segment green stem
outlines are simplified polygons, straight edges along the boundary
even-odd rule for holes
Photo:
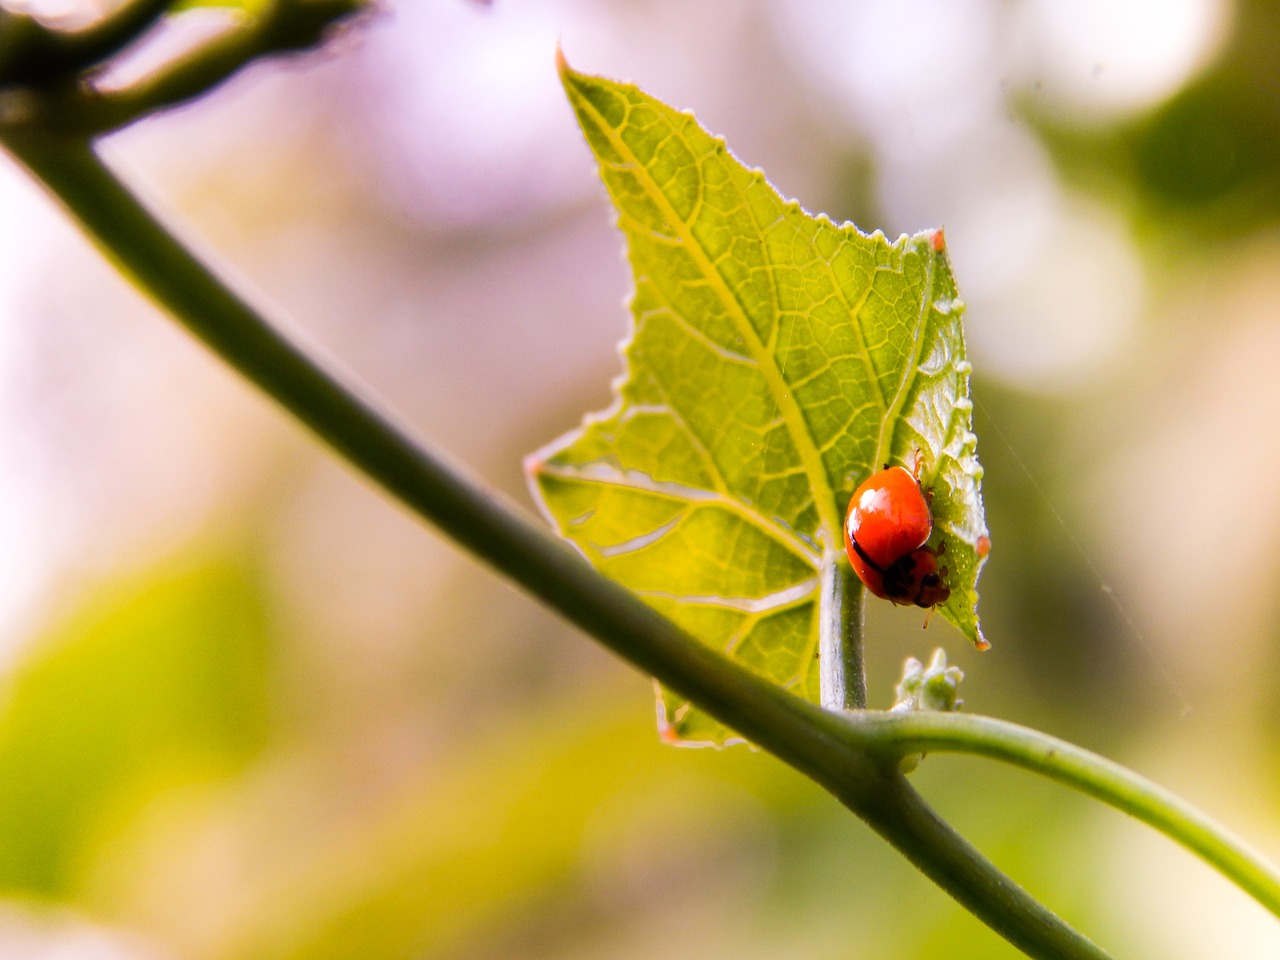
[[[1098,946],[1072,932],[1073,940],[1060,932],[1065,926],[1059,918],[1032,898],[969,845],[955,830],[924,802],[895,765],[888,770],[878,789],[866,798],[867,809],[853,808],[869,825],[940,886],[976,915],[1005,914],[1002,905],[1019,904],[1011,919],[1017,921],[997,929],[1004,938],[1031,956],[1045,956],[1046,941],[1054,941],[1052,956],[1105,958],[1109,955]]]
[[[824,559],[821,574],[819,628],[820,699],[822,706],[832,710],[863,709],[867,708],[867,697],[861,627],[863,591],[851,567],[842,556],[829,556]]]
[[[1280,871],[1246,843],[1178,797],[1124,767],[1084,749],[1035,730],[992,718],[948,713],[922,712],[907,714],[867,714],[851,718],[873,754],[889,760],[929,752],[965,752],[995,758],[1020,766],[1075,788],[1146,823],[1200,856],[1276,915],[1280,917]]]
[[[0,84],[39,84],[87,68],[115,54],[163,16],[175,4],[175,0],[135,0],[99,22],[82,30],[66,32],[47,28],[31,17],[0,12]]]
[[[1103,955],[1096,946],[1047,911],[929,813],[891,766],[871,758],[856,731],[841,716],[799,699],[692,638],[628,591],[600,575],[569,547],[484,488],[460,468],[415,442],[407,430],[295,345],[196,258],[113,176],[85,141],[9,131],[2,137],[6,146],[48,188],[118,267],[207,346],[294,414],[332,448],[416,512],[619,655],[831,791],[987,924],[1035,957],[1058,960],[1097,960]]]
[[[85,98],[78,132],[90,133],[118,129],[145,115],[192,100],[219,86],[249,64],[268,55],[308,50],[320,42],[326,31],[365,8],[366,0],[274,0],[259,16],[224,35],[198,47],[186,56],[166,65],[154,75],[125,90]]]
[[[18,136],[39,137],[52,131],[66,138],[93,136],[120,129],[146,115],[190,101],[221,85],[253,62],[270,55],[309,50],[320,42],[325,33],[368,7],[369,0],[272,0],[258,16],[246,17],[236,27],[165,64],[132,85],[118,90],[99,90],[87,78],[54,74],[41,85],[15,85],[9,92],[11,103],[7,111],[0,109],[0,119]],[[164,12],[148,0],[137,0],[127,11],[138,11],[132,21],[141,19],[143,14]],[[51,32],[40,29],[38,36],[57,37]]]

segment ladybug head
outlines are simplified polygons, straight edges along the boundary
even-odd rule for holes
[[[923,608],[931,608],[946,601],[951,591],[944,581],[947,571],[946,567],[938,567],[937,557],[943,548],[936,550],[924,546],[902,557],[885,571],[883,584],[886,597],[897,604],[913,604]]]

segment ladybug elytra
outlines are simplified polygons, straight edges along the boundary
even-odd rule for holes
[[[926,545],[932,532],[933,520],[928,502],[915,475],[903,467],[893,466],[873,475],[857,488],[850,502],[844,526],[845,545],[851,565],[860,579],[873,594],[897,604],[910,604],[930,608],[949,599],[950,591],[944,581],[948,569],[938,566],[938,556],[945,550],[945,543],[934,549]]]

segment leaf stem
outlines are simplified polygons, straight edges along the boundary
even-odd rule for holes
[[[864,709],[868,706],[862,642],[861,619],[863,593],[850,565],[840,555],[829,555],[824,558],[821,569],[819,628],[820,703],[829,710]]]
[[[1031,729],[989,717],[924,711],[906,714],[869,713],[850,717],[874,755],[897,760],[909,755],[933,752],[965,752],[998,759],[1037,772],[1111,805],[1158,830],[1204,859],[1274,914],[1280,917],[1280,869],[1215,821],[1176,796],[1130,770],[1078,746]]]
[[[17,135],[8,130],[3,143],[54,194],[114,263],[201,341],[296,416],[331,447],[417,513],[644,672],[657,678],[789,765],[828,788],[983,921],[1039,959],[1094,960],[1104,956],[1092,943],[1048,912],[959,838],[943,838],[944,824],[927,814],[895,772],[868,754],[860,732],[838,715],[799,699],[690,637],[630,592],[600,575],[568,546],[529,520],[458,467],[414,441],[407,430],[305,352],[232,290],[167,231],[100,161],[86,140]]]

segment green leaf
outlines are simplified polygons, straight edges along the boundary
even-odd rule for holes
[[[934,547],[943,542],[951,596],[939,612],[981,647],[975,584],[988,544],[981,500],[959,301],[940,230],[890,241],[807,213],[779,196],[760,171],[747,169],[693,119],[626,85],[576,73],[561,62],[562,80],[626,235],[635,281],[632,334],[623,347],[627,369],[613,406],[528,459],[532,488],[549,518],[602,572],[628,586],[697,637],[804,697],[819,699],[817,656],[824,623],[838,622],[821,604],[844,556],[842,520],[855,486],[885,463],[921,463],[920,482],[933,493]],[[724,742],[730,732],[670,694],[661,704],[665,734],[679,741]]]

